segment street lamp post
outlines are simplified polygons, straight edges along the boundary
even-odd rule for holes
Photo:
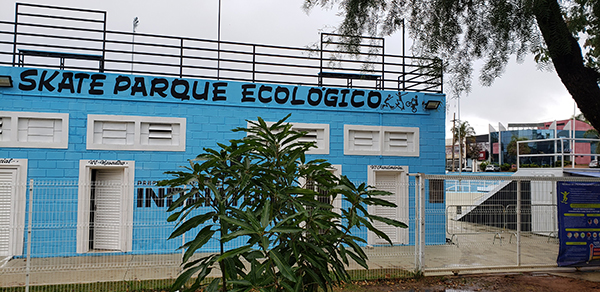
[[[139,24],[139,18],[136,16],[133,20],[133,27],[132,40],[131,59],[131,73],[133,74],[134,55],[134,44],[136,29]]]

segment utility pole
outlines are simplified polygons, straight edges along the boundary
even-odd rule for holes
[[[453,121],[452,134],[452,144],[451,148],[452,156],[452,167],[451,169],[453,173],[455,170],[455,154],[454,147],[456,139],[455,135],[456,129],[456,123],[455,125],[456,119],[456,113],[454,113],[452,123]]]

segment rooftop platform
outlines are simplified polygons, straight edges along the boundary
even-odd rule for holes
[[[194,78],[294,85],[338,87],[439,93],[443,92],[442,60],[389,54],[385,52],[385,38],[363,37],[362,42],[351,53],[342,45],[346,36],[324,33],[315,47],[292,47],[245,43],[106,30],[106,12],[102,11],[17,3],[14,21],[0,20],[0,65],[49,68],[78,71],[90,71],[125,74],[164,76],[179,78]]]

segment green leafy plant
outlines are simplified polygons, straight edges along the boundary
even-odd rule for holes
[[[338,178],[332,172],[332,164],[320,159],[306,161],[305,153],[315,144],[299,141],[307,133],[294,131],[286,121],[289,116],[271,125],[260,118],[255,122],[249,121],[251,127],[234,129],[235,132],[247,132],[245,138],[218,145],[220,150],[207,149],[181,171],[167,173],[175,177],[159,184],[180,188],[170,196],[179,196],[168,210],[171,214],[167,220],[179,222],[170,238],[194,232],[196,236],[181,247],[186,250],[183,257],[184,271],[171,288],[179,289],[195,278],[187,291],[199,290],[214,267],[219,267],[221,274],[204,287],[205,291],[316,291],[320,289],[327,291],[337,282],[344,282],[350,279],[346,268],[352,260],[367,269],[367,256],[359,245],[367,243],[364,239],[353,235],[352,230],[368,229],[392,244],[388,236],[374,226],[375,220],[405,229],[407,225],[396,220],[369,214],[368,207],[374,205],[396,208],[396,205],[381,198],[391,193],[368,188],[366,184],[355,185],[345,176]],[[219,241],[219,253],[202,256],[193,256],[212,240]],[[338,195],[342,197],[345,207],[335,211],[332,203]],[[229,242],[245,242],[233,248]],[[201,212],[200,207],[209,207],[210,212]]]
[[[487,161],[483,161],[485,162],[482,162],[479,166],[480,171],[484,172],[486,168],[489,163]]]

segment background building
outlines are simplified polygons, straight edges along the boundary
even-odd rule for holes
[[[542,154],[563,153],[568,165],[573,159],[577,165],[587,167],[592,160],[596,159],[595,155],[598,148],[597,141],[590,141],[590,139],[598,139],[594,135],[594,129],[588,124],[579,120],[570,119],[536,123],[510,123],[505,128],[500,122],[497,130],[490,125],[488,134],[474,136],[470,146],[480,148],[480,155],[476,160],[480,162],[485,161],[495,164],[507,164],[512,166],[517,164],[515,152],[509,149],[512,141],[537,140],[522,146],[520,154]],[[560,156],[547,155],[538,157],[525,157],[521,158],[520,164],[535,167],[561,166]],[[451,139],[446,139],[446,159],[451,160]],[[458,165],[458,146],[455,146],[456,165]],[[467,165],[471,165],[472,161],[467,159]],[[560,138],[564,138],[561,145]]]

